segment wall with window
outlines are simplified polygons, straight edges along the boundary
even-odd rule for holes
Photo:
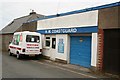
[[[42,35],[42,44],[43,48],[42,53],[44,56],[50,57],[49,51],[51,47],[51,40],[50,35]]]
[[[55,54],[54,52],[55,59],[58,59],[67,61],[68,56],[69,52],[69,38],[68,34],[56,34],[58,35],[54,35],[55,37],[56,38],[52,38],[54,36],[51,35],[42,35],[42,39],[44,39],[43,42],[43,55],[49,57],[50,59],[51,56],[51,52],[52,54],[51,49],[55,49]],[[52,40],[55,39],[57,40]],[[57,42],[54,42],[55,41]]]

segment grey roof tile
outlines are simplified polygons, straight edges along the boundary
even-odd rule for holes
[[[37,19],[35,18],[40,18],[41,17],[42,19],[43,15],[37,14],[32,14],[30,15],[25,16],[18,18],[14,19],[13,21],[0,31],[0,34],[13,33],[25,23],[30,20]]]

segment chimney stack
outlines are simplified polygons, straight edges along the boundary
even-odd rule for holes
[[[36,11],[35,13],[33,9],[31,13],[30,11],[30,15],[35,14],[36,14]]]

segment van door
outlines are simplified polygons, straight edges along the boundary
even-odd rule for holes
[[[35,53],[33,54],[38,53],[40,52],[40,45],[39,47],[40,43],[40,36],[38,35],[26,35],[26,48],[28,53]]]

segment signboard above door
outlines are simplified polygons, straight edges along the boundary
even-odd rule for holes
[[[70,28],[62,28],[56,29],[52,29],[38,30],[37,32],[41,33],[42,34],[65,34],[70,33],[68,34],[73,33],[85,33],[98,32],[98,26],[91,26],[89,27],[84,27]]]

